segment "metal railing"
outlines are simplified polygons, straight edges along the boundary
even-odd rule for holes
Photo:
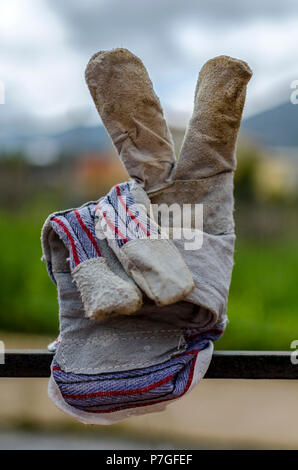
[[[272,351],[215,351],[210,365],[205,377],[207,379],[298,379],[298,365],[291,363],[291,352],[286,351],[282,352]],[[46,350],[9,350],[5,352],[4,360],[4,364],[0,365],[0,377],[5,378],[47,378],[50,374],[50,367],[53,355]]]

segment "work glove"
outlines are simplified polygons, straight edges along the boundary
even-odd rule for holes
[[[131,178],[129,182],[113,187],[109,194],[96,203],[86,204],[96,227],[96,241],[109,269],[127,282],[143,294],[143,306],[129,315],[113,316],[113,306],[101,322],[94,322],[88,313],[88,285],[97,274],[86,269],[84,280],[87,295],[84,302],[81,285],[73,280],[75,270],[73,248],[53,219],[66,213],[53,214],[46,222],[43,232],[43,249],[49,272],[58,287],[60,335],[51,369],[49,396],[60,409],[86,423],[108,424],[138,414],[162,410],[167,403],[184,395],[204,376],[212,356],[213,342],[221,336],[226,326],[226,305],[233,263],[234,234],[233,213],[233,173],[235,169],[235,148],[250,70],[245,63],[226,57],[216,58],[206,63],[200,74],[195,96],[195,107],[177,164],[174,154],[172,140],[159,103],[142,62],[128,51],[117,49],[97,54],[91,59],[86,71],[87,83],[105,125]],[[188,217],[182,221],[175,215],[167,221],[168,206],[174,203],[181,208],[186,204]],[[204,210],[204,227],[197,223],[196,211],[189,211],[189,205],[202,206]],[[82,239],[82,225],[77,227],[76,238],[90,247],[90,236]],[[82,267],[96,253],[84,249],[88,259],[80,260]],[[100,296],[103,285],[92,291]],[[176,236],[182,226],[182,239]],[[175,259],[181,270],[176,270]],[[162,238],[165,231],[168,239]],[[118,296],[115,284],[114,295]]]
[[[232,271],[235,236],[233,216],[233,178],[236,167],[235,148],[245,99],[246,87],[252,73],[247,63],[223,55],[210,60],[202,67],[195,92],[194,111],[187,130],[178,161],[176,161],[172,139],[159,101],[154,92],[151,81],[141,60],[124,48],[96,53],[91,59],[86,70],[86,81],[102,121],[108,132],[131,179],[130,184],[115,187],[98,205],[96,231],[106,234],[107,241],[125,270],[142,290],[158,305],[165,305],[180,300],[197,306],[201,319],[200,326],[210,327],[225,316]],[[166,229],[172,240],[136,236],[119,242],[119,234],[111,236],[105,215],[110,205],[117,214],[116,203],[111,202],[122,192],[146,209],[156,223],[160,222],[161,230]],[[184,223],[174,216],[168,221],[169,208],[175,205],[182,210],[177,215],[186,214],[181,238],[174,236]],[[179,256],[174,253],[172,246],[176,247],[193,277],[194,289],[190,284],[190,280]],[[176,298],[171,286],[177,287],[181,281],[186,285],[189,278],[189,290],[181,288]],[[201,221],[199,208],[203,209],[203,228]],[[126,214],[129,210],[129,204],[123,204]]]
[[[207,369],[212,355],[213,343],[222,333],[224,325],[217,325],[216,329],[208,330],[193,328],[181,328],[172,324],[171,317],[175,313],[172,306],[164,307],[150,306],[150,313],[142,308],[143,314],[135,315],[107,316],[104,321],[98,322],[87,317],[80,293],[72,276],[72,255],[60,232],[57,222],[51,225],[51,221],[63,216],[68,219],[77,212],[93,214],[95,203],[88,203],[81,208],[53,214],[47,220],[42,231],[42,246],[49,273],[57,286],[59,305],[59,314],[60,334],[58,339],[48,347],[54,353],[48,390],[49,396],[55,405],[64,412],[85,423],[94,424],[110,424],[134,415],[162,411],[168,403],[185,395],[203,377]],[[98,247],[101,253],[109,253],[109,247],[105,246],[106,240],[98,240]],[[80,246],[91,256],[89,243],[85,238]],[[114,268],[118,273],[122,269],[118,260],[114,256]],[[154,309],[160,314],[154,319]],[[180,316],[183,317],[183,310],[179,306]],[[113,258],[108,256],[108,265]],[[78,231],[82,237],[84,229]]]

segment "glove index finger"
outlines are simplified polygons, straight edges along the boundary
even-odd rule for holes
[[[161,188],[170,177],[175,165],[175,157],[172,138],[163,114],[163,111],[158,98],[155,93],[149,76],[141,60],[126,49],[116,49],[97,53],[90,60],[86,70],[86,81],[98,111],[107,130],[110,135],[124,165],[130,176],[142,185],[145,190],[153,190]]]

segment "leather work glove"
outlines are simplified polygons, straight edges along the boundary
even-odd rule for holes
[[[252,73],[244,62],[224,56],[209,60],[201,70],[196,90],[194,110],[177,163],[175,157],[172,139],[147,71],[140,60],[124,48],[94,54],[87,67],[86,74],[87,83],[103,122],[131,178],[129,182],[117,185],[100,201],[86,204],[80,208],[52,214],[45,223],[42,234],[42,246],[49,273],[58,287],[60,334],[51,368],[49,395],[57,407],[84,423],[109,424],[134,415],[163,410],[165,405],[189,392],[205,375],[212,357],[213,343],[223,334],[226,324],[226,308],[233,264],[234,234],[233,209],[233,175],[236,167],[235,150],[245,97],[246,85]],[[203,227],[198,216],[203,206]]]
[[[210,327],[225,316],[232,271],[235,236],[233,216],[233,178],[236,167],[235,149],[245,98],[247,83],[253,73],[245,62],[225,56],[217,57],[208,61],[201,70],[196,88],[194,109],[177,163],[175,157],[173,143],[159,100],[155,94],[148,74],[141,60],[124,48],[96,53],[91,59],[86,70],[86,81],[103,123],[107,130],[132,181],[127,185],[116,186],[98,205],[96,231],[105,233],[108,243],[126,271],[143,291],[158,305],[170,304],[179,300],[198,307],[200,326]],[[161,220],[161,230],[172,205],[179,205],[182,214],[186,206],[190,215],[189,206],[203,207],[203,235],[192,211],[191,217],[186,217],[181,237],[175,237],[177,226],[182,225],[182,221],[173,216],[166,227],[173,241],[141,236],[139,232],[133,237],[111,236],[105,215],[111,205],[118,218],[115,200],[124,195],[146,208],[148,217],[153,214],[156,223]],[[181,288],[176,298],[170,286],[178,286],[181,280],[187,285],[187,270],[181,268],[181,258],[175,255],[172,246],[176,247],[192,275],[195,287],[185,296],[186,289]],[[124,212],[129,213],[130,203],[124,203]],[[188,246],[192,236],[195,243],[193,249]],[[179,269],[174,269],[177,261]]]
[[[86,316],[86,308],[83,304],[81,295],[72,276],[72,255],[60,231],[60,227],[57,221],[62,219],[64,224],[80,213],[85,224],[90,227],[85,211],[92,214],[96,203],[88,203],[80,208],[53,214],[47,220],[42,231],[42,246],[49,273],[57,286],[58,293],[60,334],[58,339],[47,348],[55,354],[51,366],[51,375],[48,387],[49,397],[60,410],[85,423],[94,424],[111,424],[134,415],[162,411],[168,403],[181,397],[192,389],[204,375],[212,358],[213,342],[221,336],[224,324],[210,330],[193,328],[190,320],[187,328],[172,324],[171,317],[177,313],[172,306],[164,307],[148,306],[147,312],[144,305],[141,310],[143,315],[122,315],[118,316],[108,315],[102,322],[94,321]],[[99,240],[97,246],[102,255],[107,256],[107,263],[116,273],[121,273],[122,267],[104,240]],[[92,258],[92,251],[89,243],[86,239],[81,242],[81,248]],[[181,317],[185,313],[180,305],[178,310]],[[78,228],[78,235],[82,236],[85,231]],[[92,269],[88,276],[92,282]],[[154,307],[158,315],[154,319]]]

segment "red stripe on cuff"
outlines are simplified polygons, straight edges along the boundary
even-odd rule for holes
[[[100,251],[97,245],[97,243],[92,234],[83,221],[78,210],[75,210],[74,212],[77,219],[80,224],[81,227],[87,235],[96,251],[99,257],[101,257],[102,256]]]
[[[61,220],[55,217],[52,220],[60,226],[63,230],[69,239],[71,245],[76,266],[81,263],[78,255],[75,243],[73,238],[67,227],[65,225]]]

